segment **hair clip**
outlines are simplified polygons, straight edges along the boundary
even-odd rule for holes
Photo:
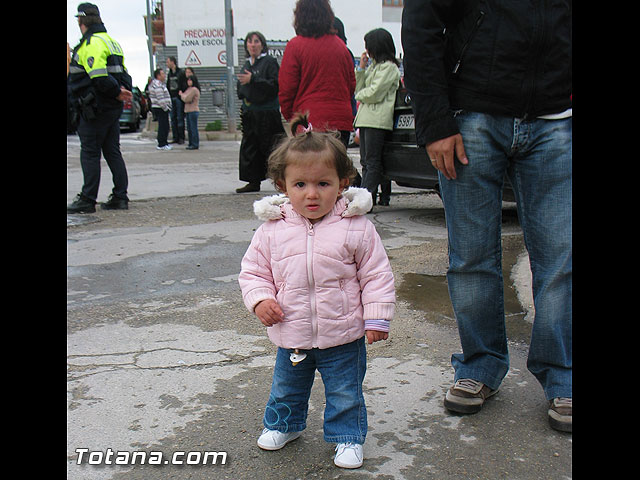
[[[303,133],[310,133],[312,130],[312,125],[309,121],[308,126],[309,127],[303,127]]]

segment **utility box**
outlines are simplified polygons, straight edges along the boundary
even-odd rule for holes
[[[212,98],[213,106],[216,107],[223,107],[224,105],[224,99],[223,90],[219,89],[211,89]]]

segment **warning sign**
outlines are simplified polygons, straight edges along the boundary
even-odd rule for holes
[[[202,64],[200,60],[194,50],[191,50],[191,51],[185,61],[185,66],[202,66]]]
[[[192,28],[180,29],[178,32],[178,61],[181,66],[214,67],[226,67],[226,37],[224,28],[217,28],[205,27],[203,28]],[[233,41],[234,49],[234,61],[236,67],[237,65],[237,41],[234,37]]]

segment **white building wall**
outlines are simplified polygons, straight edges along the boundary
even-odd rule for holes
[[[288,40],[295,36],[293,25],[293,10],[297,0],[232,0],[235,36],[241,40],[249,31],[257,30],[263,33],[268,40]],[[398,56],[402,50],[400,40],[400,21],[383,21],[383,13],[382,0],[333,0],[332,5],[335,15],[344,23],[348,46],[357,58],[364,50],[364,36],[369,30],[381,27],[386,29],[393,35]],[[224,12],[224,0],[163,0],[166,45],[177,45],[178,33],[181,29],[196,28],[224,28],[225,23]],[[402,10],[394,7],[385,7],[385,20],[400,18],[395,11],[389,16],[389,9]],[[181,64],[183,59],[177,59]]]

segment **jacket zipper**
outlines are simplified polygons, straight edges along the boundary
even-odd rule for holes
[[[308,224],[307,233],[307,268],[308,282],[310,295],[309,299],[310,303],[312,334],[312,347],[317,348],[317,333],[318,329],[317,320],[315,284],[313,273],[313,257],[314,233],[314,226],[307,220]]]
[[[348,314],[348,299],[344,286],[344,279],[340,279],[339,282],[339,287],[341,291],[343,307],[343,314],[346,315]]]
[[[472,40],[480,26],[483,20],[485,15],[485,11],[480,11],[478,19],[477,19],[473,29],[470,34],[467,40],[463,46],[460,53],[458,60],[455,65],[452,71],[453,74],[456,74],[460,66],[465,53]]]
[[[533,66],[533,73],[530,75],[531,79],[530,85],[528,85],[528,95],[520,118],[523,120],[527,120],[529,116],[528,112],[531,106],[537,87],[537,83],[536,81],[540,72],[542,59],[539,53],[543,50],[548,40],[547,31],[548,31],[547,2],[543,0],[542,7],[537,13],[538,15],[539,27],[537,30],[537,34],[534,39],[536,46],[535,58],[538,58]]]

